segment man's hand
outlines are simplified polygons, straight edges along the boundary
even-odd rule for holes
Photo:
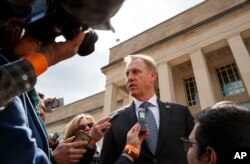
[[[69,138],[68,138],[63,141],[64,142],[59,143],[59,144],[56,148],[52,153],[53,158],[55,159],[56,163],[61,164],[65,164],[78,163],[83,156],[86,151],[85,146],[86,148],[87,142],[83,141],[81,141],[73,142],[73,141],[75,137],[74,136]]]
[[[138,149],[138,150],[140,153],[141,145],[144,140],[148,135],[149,133],[148,131],[141,133],[140,132],[140,126],[137,122],[130,130],[127,135],[127,143],[125,143],[133,146]]]
[[[55,137],[55,135],[56,133],[52,134],[49,134],[49,147],[51,148],[56,147],[59,143],[58,137]]]
[[[40,51],[45,54],[45,58],[46,57],[48,61],[48,65],[51,66],[58,63],[59,62],[69,58],[77,54],[79,47],[81,44],[84,38],[85,34],[84,32],[80,31],[75,37],[64,42],[56,42],[58,43],[53,42],[48,44],[44,44],[40,47]]]
[[[111,125],[110,121],[111,117],[109,116],[107,116],[103,118],[95,123],[92,128],[90,132],[90,135],[92,138],[89,144],[87,145],[90,147],[94,147],[94,146],[96,143],[97,142],[104,136],[105,132],[104,130],[103,132],[103,129],[107,129],[111,127]]]
[[[44,106],[43,110],[47,113],[51,113],[52,112],[52,108],[48,108],[48,107],[52,102],[56,100],[56,97],[52,98],[47,98],[43,100],[44,104]]]
[[[77,54],[79,46],[80,46],[84,38],[85,34],[84,32],[80,31],[74,38],[67,40],[64,42],[57,42],[53,41],[46,43],[44,43],[40,42],[31,36],[27,35],[24,35],[15,47],[15,52],[18,56],[22,57],[34,54],[40,52],[44,54],[48,62],[48,66],[51,66],[58,63],[59,62],[69,58]]]

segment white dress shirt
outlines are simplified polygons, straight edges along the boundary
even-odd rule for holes
[[[150,110],[151,110],[155,118],[157,127],[159,131],[159,108],[157,101],[157,98],[155,94],[154,96],[150,98],[147,102],[148,102],[152,104],[147,108]],[[134,99],[136,113],[137,119],[138,117],[138,112],[140,108],[141,110],[140,106],[143,102],[135,98]]]

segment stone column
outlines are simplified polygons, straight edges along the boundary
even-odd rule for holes
[[[111,83],[107,84],[105,93],[104,104],[104,108],[103,112],[104,116],[108,115],[110,113],[115,109],[116,109],[117,104],[118,90],[117,86],[115,84]]]
[[[248,94],[249,96],[250,94],[250,59],[249,52],[248,52],[246,47],[239,33],[238,35],[228,38],[228,42],[231,49],[236,62],[240,73],[243,81],[244,81],[245,87]]]
[[[172,69],[170,65],[166,63],[162,64],[157,67],[158,71],[159,88],[160,94],[160,99],[163,101],[168,101],[175,102],[175,95],[174,84],[173,80]]]
[[[128,93],[123,90],[120,88],[118,88],[118,95],[120,95],[122,97],[123,101],[123,106],[127,105],[129,102],[129,97]]]
[[[209,71],[207,65],[206,60],[201,50],[199,50],[191,54],[190,55],[192,65],[196,83],[199,96],[200,103],[201,109],[214,105],[216,102],[214,98],[214,93],[212,87],[212,83],[210,78]]]

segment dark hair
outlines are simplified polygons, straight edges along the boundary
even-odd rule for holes
[[[196,119],[198,124],[195,135],[196,140],[198,143],[198,148],[197,159],[201,158],[202,154],[204,154],[208,146],[212,147],[215,151],[217,155],[218,159],[218,163],[226,163],[228,156],[230,152],[233,148],[246,147],[250,147],[250,110],[236,105],[225,105],[217,107],[209,108],[203,110],[198,114]]]
[[[13,48],[18,41],[20,40],[23,29],[23,24],[24,26],[25,19],[15,18],[10,18],[6,20],[0,20],[0,39],[1,37],[0,43],[0,47],[3,48]]]
[[[45,95],[42,93],[38,92],[38,96],[42,99],[44,99]]]

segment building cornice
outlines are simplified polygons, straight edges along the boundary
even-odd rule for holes
[[[237,11],[242,8],[249,6],[250,2],[249,0],[240,1],[239,0],[237,4],[234,0],[231,0],[236,3],[235,6],[222,9],[221,11],[216,14],[212,16],[202,20],[199,22],[192,25],[181,30],[177,31],[174,33],[158,40],[159,41],[154,42],[134,51],[132,51],[128,54],[137,54],[142,53],[146,51],[162,44],[186,34],[199,28],[205,25],[215,21],[224,17],[232,13]],[[212,1],[216,2],[216,0],[210,0],[202,3],[192,8],[192,10],[188,10],[162,23],[158,25],[153,27],[150,29],[151,31],[157,28],[158,29],[160,25],[164,28],[169,21],[173,22],[175,18],[176,19],[184,15],[188,12],[192,12],[194,8],[198,8],[198,7],[202,8],[203,5],[206,5]],[[122,56],[122,54],[119,59],[112,61],[111,59],[109,64],[101,68],[102,72],[104,72],[115,65],[123,61],[123,57],[126,55]],[[149,30],[146,31],[121,44],[126,44],[126,42],[131,42],[134,40],[138,40],[137,38],[144,34],[148,32]],[[112,48],[113,49],[118,48],[122,45],[118,45]],[[204,14],[207,11],[203,11]],[[112,51],[111,54],[109,55],[112,55]]]

